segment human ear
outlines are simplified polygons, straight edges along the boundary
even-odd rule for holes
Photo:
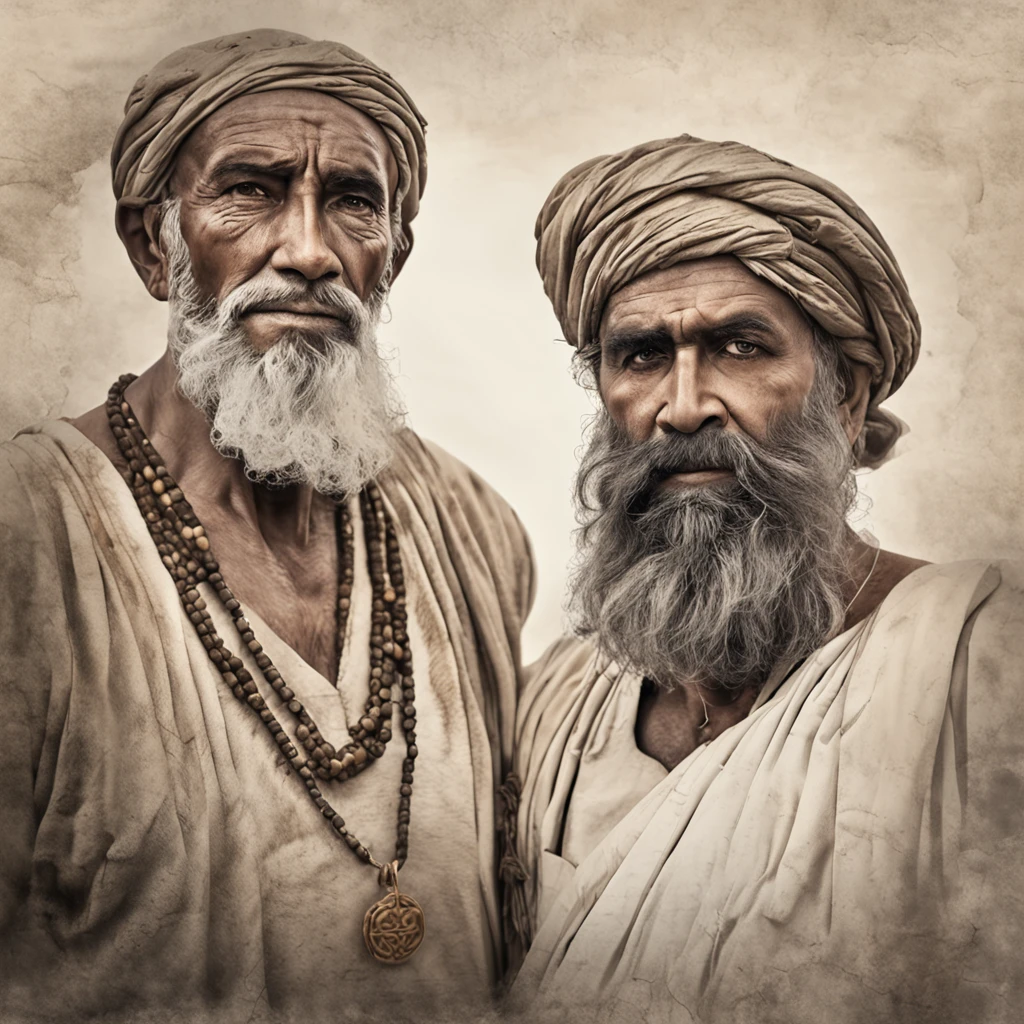
[[[872,379],[872,368],[864,363],[850,361],[848,365],[851,382],[846,395],[838,409],[841,424],[852,446],[857,442],[863,428],[870,399],[870,391]]]
[[[168,299],[168,269],[167,260],[159,245],[159,235],[162,218],[162,206],[156,203],[140,208],[118,204],[115,216],[116,227],[134,268],[151,295],[162,302]]]

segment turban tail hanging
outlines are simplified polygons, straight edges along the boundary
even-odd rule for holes
[[[160,62],[137,82],[126,103],[124,119],[117,133],[111,157],[113,186],[119,205],[140,207],[162,200],[178,148],[192,130],[219,107],[244,94],[281,89],[310,89],[337,97],[376,121],[385,133],[398,166],[399,177],[396,198],[406,225],[415,217],[426,180],[425,122],[408,95],[390,75],[347,46],[329,41],[315,41],[293,33],[266,29],[222,37],[179,49]]]
[[[583,163],[563,176],[548,197],[536,224],[538,270],[568,342],[581,349],[595,342],[605,306],[611,294],[639,275],[693,259],[728,254],[792,298],[823,329],[837,338],[850,359],[873,366],[871,397],[859,462],[865,466],[877,466],[886,458],[903,428],[898,418],[877,406],[900,386],[917,359],[920,343],[920,323],[895,258],[871,220],[845,193],[821,178],[741,144],[710,142],[685,136],[657,141]]]

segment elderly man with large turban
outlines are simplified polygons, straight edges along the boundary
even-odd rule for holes
[[[908,376],[919,351],[919,322],[894,256],[864,211],[832,184],[748,147],[682,136],[589,161],[562,177],[537,223],[539,269],[557,316],[602,404],[576,483],[581,542],[569,606],[579,638],[559,641],[539,663],[519,703],[517,766],[525,778],[517,841],[530,879],[517,904],[519,932],[533,942],[513,990],[539,1020],[541,1008],[585,1006],[584,1019],[636,1021],[981,1021],[1017,1019],[1022,991],[1024,837],[1021,823],[1024,615],[1019,572],[983,560],[937,566],[882,550],[848,528],[856,467],[878,466],[899,436],[899,422],[879,406]]]
[[[0,578],[0,1014],[5,1019],[432,1020],[482,1003],[503,970],[497,786],[510,764],[520,628],[532,594],[527,538],[509,506],[465,467],[402,427],[401,409],[374,337],[388,289],[407,257],[426,172],[424,123],[408,95],[390,76],[344,45],[259,30],[186,47],[161,61],[132,91],[111,155],[118,231],[146,288],[171,308],[167,353],[139,377],[121,376],[103,405],[75,420],[43,423],[0,447]]]

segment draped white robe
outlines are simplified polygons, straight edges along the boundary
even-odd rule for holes
[[[532,566],[527,539],[515,514],[486,484],[455,460],[406,431],[393,465],[378,482],[397,529],[406,581],[418,717],[418,748],[408,858],[399,882],[425,909],[427,936],[411,960],[395,968],[375,963],[362,944],[363,912],[382,895],[375,870],[359,861],[314,806],[256,715],[232,696],[206,655],[129,491],[106,456],[69,424],[55,421],[0,447],[0,1020],[81,1020],[96,1012],[111,1020],[240,1021],[415,1019],[470,1011],[485,1001],[502,968],[496,788],[510,765],[521,626],[531,601]],[[357,548],[355,590],[338,681],[324,679],[250,613],[255,633],[288,683],[337,747],[344,743],[368,696],[370,592],[357,500],[351,501]],[[404,745],[399,732],[378,762],[351,781],[322,787],[349,827],[381,862],[393,856]],[[275,712],[281,704],[241,644],[210,587],[203,586],[219,632],[244,661]],[[284,712],[279,717],[294,738],[294,721]]]
[[[520,705],[516,760],[526,779],[520,816],[520,848],[530,872],[528,901],[535,923],[534,941],[513,989],[513,1001],[534,1020],[758,1022],[1019,1021],[1024,1013],[1024,597],[1018,568],[968,562],[923,567],[901,581],[871,616],[835,638],[785,677],[771,680],[750,715],[668,771],[636,749],[634,734],[641,679],[593,655],[588,645],[562,640],[535,666]]]

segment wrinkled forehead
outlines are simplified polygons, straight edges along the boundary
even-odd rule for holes
[[[599,334],[601,339],[623,329],[659,327],[682,321],[689,325],[713,326],[717,323],[740,314],[764,316],[782,328],[797,324],[808,324],[807,317],[797,304],[782,291],[752,272],[740,259],[730,255],[720,255],[682,262],[642,274],[612,293],[604,307]]]
[[[397,161],[383,129],[371,117],[335,96],[307,89],[282,89],[244,94],[216,109],[191,132],[178,150],[172,181],[180,183],[195,175],[208,175],[223,163],[252,163],[283,171],[312,159],[319,170],[326,173],[338,167],[375,176],[388,196],[394,197],[399,177]]]

